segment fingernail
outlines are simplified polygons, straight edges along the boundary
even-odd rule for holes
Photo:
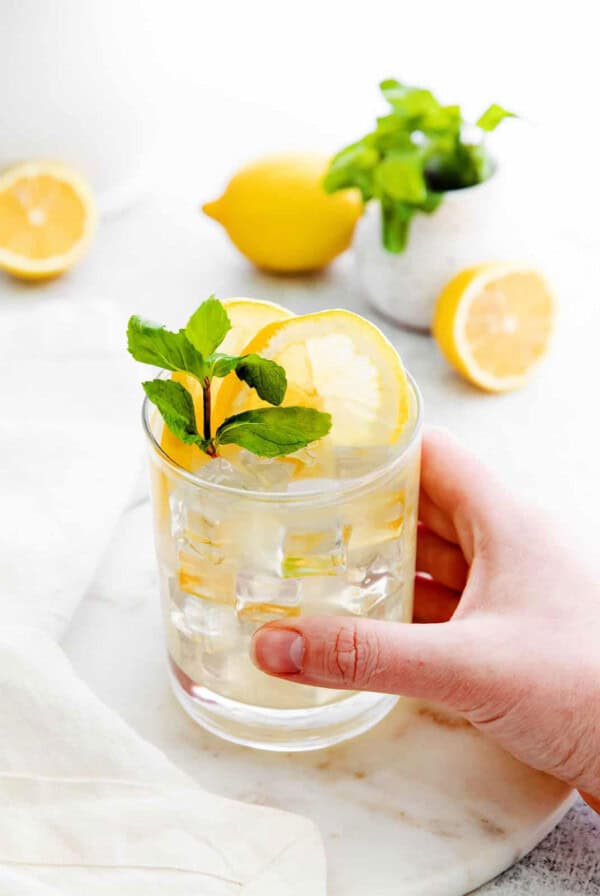
[[[289,675],[301,672],[305,646],[304,639],[298,632],[289,629],[263,628],[255,633],[252,643],[252,657],[256,665],[264,671],[275,675]]]

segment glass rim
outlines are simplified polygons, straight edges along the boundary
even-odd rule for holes
[[[250,490],[238,488],[204,480],[196,474],[187,470],[175,461],[163,450],[153,432],[150,417],[150,409],[152,404],[146,395],[142,403],[142,425],[150,446],[159,459],[176,474],[196,487],[214,493],[248,500],[292,504],[307,502],[313,503],[317,500],[326,503],[340,499],[368,489],[399,467],[420,436],[423,426],[423,397],[412,375],[405,369],[408,382],[415,399],[416,412],[411,431],[401,449],[388,460],[362,476],[346,480],[339,480],[340,486],[325,490],[319,488],[299,492]],[[169,373],[165,372],[156,378],[163,378]]]

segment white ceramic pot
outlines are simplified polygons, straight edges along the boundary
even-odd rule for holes
[[[429,331],[437,297],[447,282],[462,269],[478,263],[503,258],[521,258],[523,245],[518,209],[510,199],[511,191],[498,171],[488,180],[478,185],[446,193],[440,207],[430,215],[418,213],[412,220],[406,249],[400,254],[391,253],[384,249],[381,238],[381,216],[379,202],[371,201],[357,227],[353,244],[358,278],[365,294],[376,309],[404,327]]]
[[[101,210],[110,211],[126,204],[135,196],[144,166],[150,157],[157,130],[154,117],[158,106],[156,84],[161,79],[157,71],[152,17],[143,15],[143,4],[133,0],[116,4],[114,0],[0,0],[0,168],[25,159],[49,158],[73,165],[91,182]]]

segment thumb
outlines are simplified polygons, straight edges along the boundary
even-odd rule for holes
[[[288,623],[268,623],[255,633],[252,645],[252,656],[256,665],[264,672],[301,683],[332,688],[383,692],[438,701],[465,712],[477,704],[484,686],[476,657],[480,651],[471,649],[475,639],[468,636],[469,623],[460,621],[431,625],[395,623],[357,618],[320,616],[294,621],[293,627]]]

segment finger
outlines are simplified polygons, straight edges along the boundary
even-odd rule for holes
[[[502,518],[501,507],[507,500],[504,490],[497,484],[492,474],[472,455],[468,452],[447,432],[441,429],[429,428],[425,433],[422,451],[421,487],[427,496],[453,524],[468,561],[473,557],[473,537],[494,529],[497,520]]]
[[[469,569],[461,549],[435,534],[423,526],[419,526],[417,541],[416,570],[430,574],[436,581],[445,586],[456,591],[462,591],[465,586]]]
[[[446,622],[452,617],[460,599],[460,595],[429,578],[417,575],[415,579],[413,622],[418,623],[439,623]]]
[[[451,519],[444,513],[440,509],[421,488],[419,498],[418,518],[429,529],[434,532],[447,541],[459,544],[459,539],[458,534]]]
[[[383,692],[442,701],[451,705],[466,704],[465,690],[473,679],[477,650],[473,649],[473,639],[464,635],[468,627],[463,623],[450,622],[437,625],[403,624],[347,617],[307,617],[295,621],[293,626],[281,623],[268,623],[255,633],[252,646],[252,658],[256,665],[265,672],[300,683],[334,688]],[[469,699],[478,700],[476,692]]]

